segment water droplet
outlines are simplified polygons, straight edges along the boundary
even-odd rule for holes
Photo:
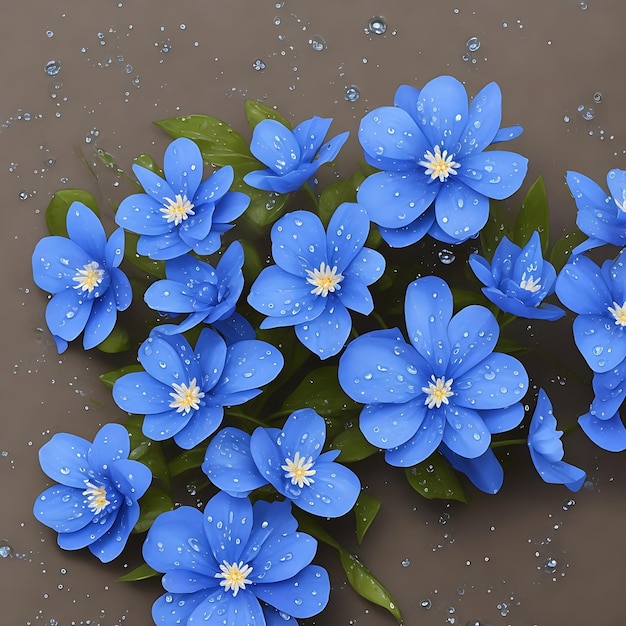
[[[54,36],[54,32],[52,30],[48,30],[47,32],[46,30],[46,37],[49,38],[53,37]]]
[[[544,570],[548,573],[554,573],[556,570],[558,564],[557,560],[551,557],[552,558],[547,559],[547,560],[544,565]]]
[[[8,542],[8,541],[4,539],[0,539],[0,557],[5,558],[14,557],[14,551],[12,547]]]
[[[401,563],[402,567],[406,567],[410,566],[410,560],[407,558],[405,558]]]
[[[432,607],[432,603],[430,599],[425,599],[420,602],[420,605],[423,609],[428,610]]]
[[[344,94],[344,99],[349,102],[356,102],[360,97],[360,91],[357,86],[351,85],[347,87],[346,86]]]
[[[476,37],[470,37],[466,43],[466,45],[467,49],[471,52],[475,52],[480,48],[481,44],[480,40]]]
[[[587,10],[588,6],[586,2],[580,2],[579,5],[580,9],[584,11]]]
[[[456,257],[452,251],[447,249],[443,249],[438,252],[438,257],[441,263],[445,265],[449,265],[454,262]]]
[[[376,16],[369,19],[367,27],[366,32],[370,32],[377,35],[380,35],[385,33],[387,29],[387,24],[386,20],[384,16]]]
[[[589,121],[593,120],[595,116],[595,112],[591,107],[587,107],[581,104],[577,108],[580,115],[584,120]]]
[[[57,75],[61,69],[61,65],[59,61],[51,60],[46,63],[44,68],[46,75],[53,77]]]
[[[563,510],[566,511],[573,507],[576,503],[575,500],[570,498],[563,502],[562,507]]]
[[[257,71],[261,71],[265,69],[267,67],[266,66],[265,62],[261,59],[256,59],[252,64],[253,69]]]
[[[310,46],[316,51],[323,51],[327,46],[325,39],[319,34],[314,34],[316,35],[312,35],[309,41]]]
[[[602,101],[602,93],[600,92],[596,92],[593,94],[593,98],[594,102],[599,103]]]

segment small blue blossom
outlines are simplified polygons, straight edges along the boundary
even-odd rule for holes
[[[276,264],[264,269],[251,287],[248,302],[257,310],[267,316],[260,328],[294,326],[297,337],[303,345],[323,359],[333,356],[343,348],[352,327],[352,321],[348,309],[367,315],[373,310],[373,302],[367,286],[379,279],[385,268],[385,258],[375,250],[363,247],[368,235],[370,222],[364,209],[356,203],[344,203],[334,212],[326,232],[318,216],[310,212],[298,211],[287,214],[275,223],[271,233],[273,258]]]
[[[535,231],[526,245],[522,248],[513,244],[505,235],[496,248],[491,264],[483,257],[477,254],[470,254],[469,263],[475,275],[485,286],[482,290],[483,294],[503,311],[524,318],[554,321],[562,317],[566,312],[554,305],[543,302],[545,298],[554,292],[556,272],[552,264],[543,259],[539,234]]]
[[[575,201],[578,210],[576,221],[578,228],[589,237],[572,251],[573,255],[581,254],[587,250],[607,244],[623,247],[626,243],[626,171],[618,169],[613,169],[608,172],[606,179],[610,194],[609,196],[599,185],[589,178],[576,172],[567,172],[566,180]]]
[[[181,335],[161,335],[156,331],[139,348],[139,360],[145,371],[126,374],[116,381],[113,388],[113,397],[118,406],[129,413],[145,415],[142,433],[154,440],[164,440],[172,437],[181,448],[190,449],[209,437],[219,426],[223,418],[225,406],[232,406],[244,403],[261,393],[260,387],[273,380],[281,370],[284,362],[281,353],[270,344],[257,340],[243,340],[228,346],[215,331],[205,327],[201,332],[194,350]]]
[[[517,426],[523,417],[524,409],[520,402],[528,388],[528,377],[522,364],[510,355],[493,352],[499,336],[499,327],[492,313],[484,307],[476,305],[465,307],[453,316],[452,292],[442,279],[431,275],[411,283],[406,291],[405,308],[406,329],[411,343],[407,343],[396,329],[369,332],[350,342],[340,360],[338,373],[340,385],[351,398],[366,405],[360,414],[359,425],[365,437],[371,444],[384,449],[387,462],[392,465],[410,467],[426,459],[443,443],[448,449],[462,457],[475,460],[488,450],[492,434],[507,431]]]
[[[39,450],[39,458],[41,467],[48,477],[59,483],[45,490],[37,499],[34,506],[34,515],[42,523],[58,532],[58,545],[63,549],[74,550],[86,547],[103,562],[111,561],[121,553],[133,528],[138,520],[140,511],[138,502],[150,485],[153,476],[147,466],[137,461],[129,460],[130,442],[127,430],[119,424],[105,424],[95,436],[93,443],[75,435],[64,433],[57,434]]]
[[[124,233],[121,228],[116,230],[107,241],[105,232],[99,219],[88,207],[79,202],[73,202],[67,214],[66,224],[69,238],[58,236],[45,237],[38,242],[32,256],[33,281],[42,289],[52,294],[46,309],[46,322],[55,340],[59,354],[64,352],[70,342],[83,332],[83,345],[85,349],[93,348],[106,339],[114,329],[117,318],[117,311],[125,310],[130,305],[132,298],[131,286],[126,276],[118,267],[124,257]]]
[[[292,131],[276,120],[266,119],[257,124],[254,130],[250,147],[252,154],[268,168],[251,172],[244,176],[244,182],[255,188],[282,194],[298,190],[313,177],[321,165],[333,161],[350,134],[346,131],[322,145],[333,119],[314,117],[301,123]]]
[[[354,472],[334,461],[339,454],[339,450],[333,450],[322,453],[326,435],[326,422],[314,411],[308,408],[294,411],[287,420],[282,430],[271,428],[257,428],[251,435],[235,428],[224,428],[212,439],[208,447],[202,469],[217,487],[235,496],[246,496],[253,490],[269,483],[283,496],[305,511],[324,517],[340,517],[352,509],[360,492],[360,481]]]
[[[189,314],[185,320],[178,325],[159,325],[158,331],[165,334],[182,333],[202,322],[211,324],[231,318],[234,314],[237,301],[243,289],[244,283],[242,268],[244,260],[244,252],[240,242],[234,241],[224,253],[215,269],[210,265],[189,254],[165,262],[166,279],[157,281],[146,290],[144,299],[149,308],[171,315]]]
[[[185,138],[179,138],[170,143],[164,155],[164,178],[141,166],[135,164],[132,169],[146,193],[132,194],[122,201],[116,214],[116,222],[125,229],[140,235],[137,245],[137,253],[156,260],[170,260],[193,250],[198,255],[210,255],[220,248],[221,235],[232,227],[231,222],[240,216],[248,206],[250,199],[243,193],[229,191],[234,179],[233,167],[226,166],[218,170],[206,180],[202,182],[203,164],[201,151],[194,142]]]
[[[505,199],[520,188],[527,170],[527,159],[513,152],[485,149],[491,144],[515,138],[523,131],[520,127],[501,128],[501,92],[497,84],[491,83],[482,89],[469,104],[466,91],[461,82],[451,76],[440,76],[430,81],[420,90],[408,85],[400,86],[396,92],[393,106],[380,107],[367,114],[360,123],[359,138],[367,163],[383,171],[370,175],[359,188],[357,199],[366,209],[371,220],[379,226],[383,239],[392,247],[403,247],[413,244],[427,234],[446,243],[460,243],[476,235],[486,223],[489,215],[489,199]]]
[[[544,390],[540,388],[535,410],[530,424],[528,438],[528,446],[533,464],[544,481],[548,483],[562,484],[572,491],[578,491],[585,481],[586,475],[584,471],[574,466],[562,461],[564,453],[561,437],[563,433],[556,430],[556,420],[554,416],[551,403]]]
[[[591,369],[598,373],[609,371],[621,363],[626,357],[626,268],[624,262],[626,258],[622,249],[615,260],[607,260],[600,267],[585,256],[577,256],[564,266],[556,280],[556,293],[561,302],[577,315],[573,323],[573,335],[577,347]]]
[[[287,501],[270,503],[260,500],[253,505],[245,498],[234,498],[221,491],[207,503],[204,513],[193,507],[185,506],[159,515],[148,532],[143,548],[143,557],[150,567],[164,573],[162,584],[167,592],[153,604],[152,615],[155,623],[165,626],[189,625],[199,623],[234,626],[273,626],[278,623],[276,611],[280,612],[281,622],[298,624],[295,618],[313,617],[324,609],[329,599],[330,583],[326,570],[311,563],[317,548],[316,539],[297,531],[297,522],[291,513],[291,506]]]

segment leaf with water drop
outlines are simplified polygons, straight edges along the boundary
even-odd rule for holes
[[[549,243],[549,209],[545,185],[542,177],[540,175],[527,193],[521,205],[514,228],[513,241],[516,245],[523,247],[530,239],[534,231],[537,231],[540,238],[542,251],[545,256]]]
[[[164,173],[161,167],[157,163],[148,153],[142,153],[133,159],[133,165],[137,165],[146,169],[154,173],[159,177],[164,178]]]
[[[161,573],[155,570],[145,563],[137,567],[130,572],[122,576],[117,579],[118,582],[133,582],[148,579],[157,576],[161,575]]]
[[[354,427],[341,431],[331,442],[330,448],[340,450],[339,461],[346,463],[360,461],[373,455],[379,450],[367,441],[361,431],[358,427]]]
[[[101,352],[112,354],[119,353],[129,349],[131,345],[130,335],[126,330],[118,326],[116,326],[106,339],[96,346]]]
[[[459,501],[465,503],[467,502],[462,486],[456,473],[450,465],[441,454],[435,452],[428,458],[414,467],[405,469],[405,474],[411,487],[427,499],[443,499]]]
[[[550,263],[554,266],[557,273],[564,267],[571,257],[572,250],[586,240],[587,236],[579,230],[575,229],[559,238],[555,243],[552,249],[549,259]]]
[[[172,478],[192,469],[195,469],[201,466],[204,460],[206,453],[207,445],[204,443],[196,447],[189,450],[185,450],[181,453],[169,461],[168,466],[169,474]]]
[[[52,235],[68,237],[66,225],[67,214],[71,205],[75,202],[80,202],[89,208],[98,216],[99,212],[97,201],[91,193],[81,189],[63,189],[54,193],[49,203],[45,213],[46,224],[49,232]]]
[[[165,487],[169,490],[170,482],[170,478],[168,465],[163,450],[161,443],[150,439],[143,434],[142,427],[144,416],[137,415],[133,415],[124,422],[125,427],[129,433],[130,439],[130,448],[129,459],[139,461],[148,467],[155,478],[161,480]]]
[[[288,120],[274,109],[259,101],[255,100],[246,100],[245,105],[245,111],[246,117],[251,129],[254,129],[258,123],[264,120],[269,119],[275,120],[290,130],[292,130],[292,126]]]
[[[124,366],[110,371],[100,375],[99,379],[108,389],[112,389],[114,384],[117,379],[128,373],[134,372],[138,372],[143,371],[142,365],[137,364],[133,364],[128,366]]]
[[[324,189],[320,196],[318,213],[321,221],[326,227],[338,206],[345,202],[356,203],[356,193],[358,188],[365,178],[363,174],[359,173],[355,173],[345,179],[341,179],[331,184]]]
[[[172,510],[174,507],[173,499],[164,491],[155,487],[151,486],[139,501],[140,507],[140,514],[139,518],[132,532],[139,533],[146,532],[152,525],[155,519],[162,513]]]
[[[354,511],[356,522],[356,528],[357,542],[361,544],[365,534],[374,520],[380,509],[382,503],[377,499],[364,492],[361,492],[354,506]]]

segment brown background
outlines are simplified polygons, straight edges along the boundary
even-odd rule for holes
[[[85,551],[70,553],[57,549],[55,535],[32,519],[32,502],[47,483],[37,464],[37,450],[57,431],[71,432],[91,439],[102,423],[124,419],[96,377],[109,366],[101,354],[72,349],[59,358],[44,324],[45,295],[32,284],[29,256],[37,240],[46,234],[43,212],[52,193],[61,186],[87,188],[101,200],[120,199],[129,189],[100,165],[95,179],[81,160],[91,161],[95,146],[109,151],[124,169],[135,155],[146,150],[160,160],[168,140],[150,121],[188,113],[205,113],[221,117],[245,133],[244,99],[262,99],[296,122],[316,114],[334,118],[333,132],[353,131],[336,165],[339,173],[351,174],[360,153],[356,135],[359,120],[370,108],[391,103],[395,88],[403,82],[418,86],[445,72],[465,82],[470,95],[492,80],[500,83],[504,96],[504,125],[523,124],[526,132],[510,147],[530,158],[530,170],[521,194],[543,173],[553,209],[553,238],[574,225],[575,207],[563,183],[567,169],[579,170],[602,183],[609,168],[625,166],[626,134],[623,40],[626,6],[621,0],[589,0],[585,9],[577,0],[464,0],[418,1],[255,0],[151,2],[147,0],[3,0],[0,32],[0,159],[2,310],[0,477],[0,537],[12,545],[13,557],[0,558],[0,622],[9,625],[149,625],[150,605],[160,591],[157,583],[121,584],[114,580],[139,562],[137,554],[104,566]],[[493,498],[468,489],[473,501],[467,506],[426,501],[410,490],[399,473],[380,463],[362,474],[368,492],[383,500],[383,509],[361,548],[346,534],[344,539],[396,596],[409,626],[482,622],[493,625],[623,624],[622,598],[626,566],[624,457],[601,452],[577,433],[567,443],[567,460],[586,468],[590,483],[574,497],[563,487],[542,485],[523,449],[512,455],[502,492]],[[361,600],[350,590],[329,552],[319,555],[334,573],[330,608],[314,623],[365,626],[393,624],[393,617]],[[536,364],[528,364],[535,382],[548,388],[561,426],[573,422],[591,400],[589,389]],[[520,330],[542,346],[565,356],[573,367],[584,373],[581,359],[572,349],[567,321],[548,329],[534,324]],[[384,36],[364,33],[369,18],[384,14],[389,26]],[[482,44],[472,60],[463,60],[468,38],[477,36]],[[359,87],[361,98],[352,104],[343,98],[346,86]],[[43,67],[52,59],[62,64],[57,77],[47,76]],[[316,34],[325,38],[327,49],[316,52],[308,42]],[[594,120],[584,120],[576,110],[581,105],[595,108]],[[543,570],[550,557],[557,561],[554,573]],[[263,72],[252,69],[256,58],[267,64]],[[601,103],[592,102],[595,91],[603,94]],[[571,496],[576,504],[562,508]]]

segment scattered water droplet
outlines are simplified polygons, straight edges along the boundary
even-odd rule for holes
[[[552,558],[547,559],[547,560],[544,565],[544,570],[548,573],[554,573],[556,570],[558,564],[557,560],[551,557]]]
[[[309,41],[310,46],[316,51],[323,51],[327,46],[325,39],[321,35],[317,34],[316,35],[312,35]]]
[[[387,22],[384,16],[373,16],[368,22],[366,31],[368,34],[371,33],[378,35],[384,34],[387,29]]]
[[[562,505],[562,510],[566,511],[573,507],[576,503],[575,500],[570,498],[570,499],[565,500]]]
[[[582,118],[587,121],[593,120],[595,116],[595,112],[592,108],[581,104],[577,108],[578,111]]]
[[[432,605],[432,603],[430,599],[425,599],[420,602],[420,606],[424,609],[427,610],[431,609]]]
[[[593,94],[593,98],[594,102],[599,103],[602,101],[602,93],[600,92],[596,92]]]
[[[14,551],[12,547],[8,542],[8,541],[4,539],[0,539],[0,557],[5,558],[14,557]]]
[[[470,37],[466,43],[466,45],[467,49],[471,52],[475,52],[480,48],[481,44],[480,40],[476,37]]]
[[[584,11],[587,10],[588,6],[586,2],[580,2],[579,5],[580,9]]]
[[[445,265],[449,265],[455,261],[455,254],[451,250],[443,249],[438,252],[438,257],[441,263]]]
[[[349,102],[356,102],[360,97],[360,91],[357,86],[351,85],[347,87],[346,86],[344,94],[344,99]]]
[[[267,67],[266,66],[265,62],[261,59],[256,59],[252,64],[253,69],[257,71],[261,71],[265,69]]]
[[[407,558],[405,558],[401,563],[402,567],[406,567],[410,566],[410,560]]]
[[[45,64],[44,70],[47,75],[53,77],[57,75],[61,69],[61,65],[59,61],[51,60]]]

